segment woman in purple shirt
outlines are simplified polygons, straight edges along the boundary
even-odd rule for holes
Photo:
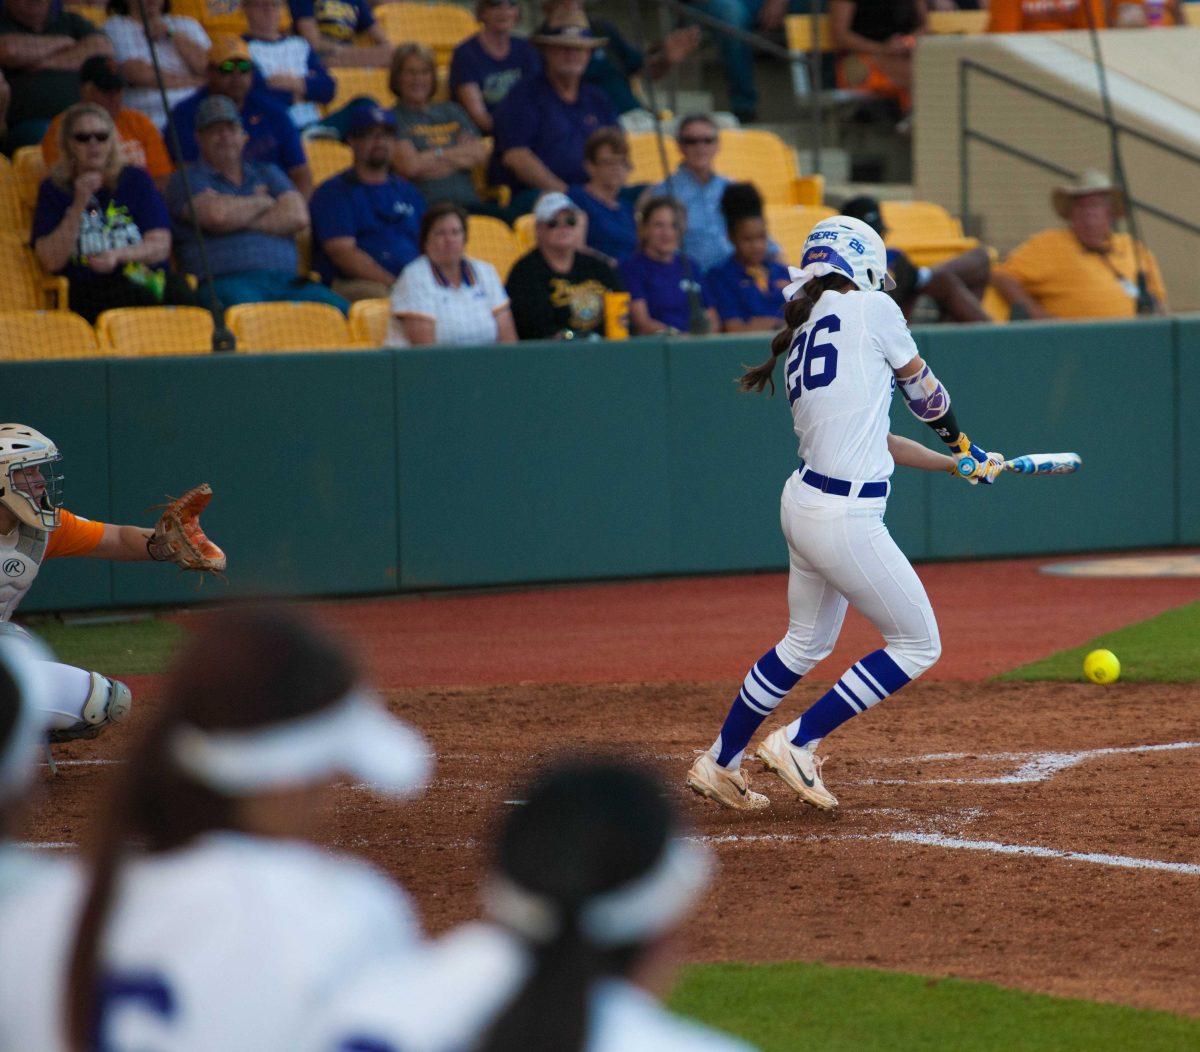
[[[633,334],[700,332],[717,331],[718,322],[701,281],[702,272],[694,260],[681,254],[680,249],[686,216],[678,202],[669,197],[653,197],[645,203],[638,217],[639,250],[620,264],[620,272],[630,296],[630,329]]]
[[[461,105],[484,134],[493,132],[492,113],[514,85],[523,78],[541,70],[541,59],[536,49],[526,40],[511,34],[520,16],[518,0],[477,0],[475,11],[481,30],[454,49],[450,69],[450,89],[452,98]]]

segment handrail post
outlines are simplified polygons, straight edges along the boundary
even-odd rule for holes
[[[959,211],[965,235],[975,237],[974,224],[970,211],[969,178],[969,147],[968,132],[969,120],[968,71],[965,62],[960,60],[958,72],[959,140],[959,159],[960,163],[959,180]]]
[[[819,30],[822,4],[817,0],[810,0],[810,44],[807,59],[809,70],[810,98],[809,100],[810,122],[812,126],[811,161],[814,174],[822,175],[822,160],[821,155],[823,132],[822,94],[823,90],[823,57],[820,47]]]

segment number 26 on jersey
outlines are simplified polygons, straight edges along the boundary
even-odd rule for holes
[[[801,332],[795,339],[786,369],[786,383],[789,401],[794,404],[801,396],[803,390],[812,390],[825,387],[832,383],[837,373],[838,352],[836,346],[827,339],[827,335],[839,332],[841,328],[840,319],[835,315],[827,315],[815,323],[807,334]]]

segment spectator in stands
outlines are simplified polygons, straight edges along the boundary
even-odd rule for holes
[[[81,100],[98,105],[107,111],[113,120],[127,163],[146,169],[160,191],[164,190],[173,168],[162,137],[150,119],[141,112],[124,106],[123,95],[126,84],[111,56],[97,55],[87,60],[80,69]],[[44,163],[49,169],[58,161],[60,154],[60,132],[63,115],[59,114],[51,124],[41,144]]]
[[[894,99],[903,114],[912,109],[913,55],[917,36],[926,31],[926,5],[924,0],[832,0],[830,8],[830,25],[835,45],[849,54],[839,62],[838,77],[840,86],[857,88],[883,98]]]
[[[523,340],[549,338],[570,339],[603,336],[606,292],[623,291],[622,279],[610,264],[582,248],[584,215],[564,193],[553,192],[543,195],[534,208],[537,246],[515,263],[508,279],[507,288],[518,335]]]
[[[113,119],[105,108],[89,103],[78,103],[65,113],[61,122],[60,159],[40,187],[30,240],[44,270],[69,278],[69,308],[93,323],[104,309],[192,301],[185,282],[168,278],[165,270],[171,251],[170,217],[162,197],[145,169],[125,164]]]
[[[459,205],[447,201],[432,205],[421,219],[420,240],[421,256],[405,267],[391,292],[392,320],[389,326],[388,344],[401,346],[443,344],[471,345],[514,342],[517,338],[508,296],[493,265],[467,256],[468,213]]]
[[[153,43],[166,88],[169,106],[173,108],[204,84],[211,41],[202,26],[193,18],[170,14],[170,0],[131,0],[108,0],[109,17],[104,26],[104,31],[111,41],[118,67],[130,87],[126,99],[127,105],[147,115],[158,129],[166,124],[166,115],[151,58],[150,47]],[[143,5],[150,28],[149,39],[140,16]]]
[[[1146,246],[1134,243],[1130,235],[1114,233],[1114,221],[1123,214],[1123,199],[1112,181],[1101,171],[1085,171],[1073,183],[1056,188],[1052,195],[1052,207],[1068,225],[1039,232],[1017,247],[993,272],[992,283],[1014,308],[1014,317],[1021,313],[1033,319],[1130,317],[1138,313],[1161,313],[1166,311],[1166,295],[1156,259]],[[1138,284],[1139,269],[1145,274],[1146,291],[1144,295]]]
[[[462,105],[476,125],[485,135],[493,132],[493,113],[515,84],[525,77],[531,77],[542,69],[541,57],[529,41],[511,34],[520,17],[519,0],[477,0],[474,11],[482,29],[454,48],[450,68],[450,89],[452,97]]]
[[[263,90],[253,88],[254,66],[247,43],[235,36],[221,35],[214,40],[209,56],[207,85],[175,106],[172,111],[184,161],[194,161],[201,155],[195,132],[199,108],[210,96],[223,96],[233,100],[239,111],[243,129],[247,134],[246,159],[256,163],[273,165],[284,171],[297,189],[307,198],[312,192],[312,177],[298,132],[287,111]]]
[[[280,29],[281,0],[243,0],[242,5],[248,24],[248,32],[245,36],[251,57],[265,81],[265,89],[276,102],[287,109],[293,123],[300,130],[318,122],[321,116],[318,104],[331,102],[335,93],[335,83],[316,52],[303,36],[285,35]]]
[[[643,72],[652,79],[658,80],[690,55],[700,43],[701,33],[697,26],[676,29],[650,48],[648,57],[626,40],[616,25],[610,19],[587,19],[594,34],[607,42],[594,50],[584,75],[584,80],[602,90],[617,112],[622,115],[647,108],[644,102],[634,93],[630,78]],[[558,11],[570,11],[586,19],[584,0],[542,0],[543,16],[548,19]]]
[[[602,92],[582,79],[592,51],[601,44],[584,20],[568,13],[544,23],[533,38],[543,51],[544,71],[520,81],[508,94],[493,116],[496,142],[490,182],[502,182],[513,188],[513,208],[525,211],[543,190],[565,191],[569,185],[587,182],[583,148],[589,135],[600,127],[618,125],[618,115]]]
[[[1187,25],[1181,0],[1106,0],[1106,22],[1110,28],[1149,28]]]
[[[295,236],[310,225],[304,198],[276,165],[244,158],[247,137],[237,105],[229,98],[215,94],[202,99],[196,111],[195,135],[201,159],[186,166],[193,197],[190,205],[181,173],[177,171],[169,184],[168,201],[175,225],[178,261],[186,272],[203,275],[200,250],[190,219],[192,205],[204,235],[208,261],[214,276],[217,296],[226,307],[241,303],[296,300],[329,303],[347,312],[347,301],[326,287],[299,276]]]
[[[754,79],[754,53],[751,47],[729,34],[711,31],[719,47],[729,95],[729,108],[743,125],[757,121],[758,94]],[[789,0],[688,0],[692,5],[742,30],[769,33],[775,33],[782,29]]]
[[[1053,3],[1047,3],[1042,0],[989,0],[989,16],[988,31],[993,33],[1036,32],[1076,29],[1088,29],[1091,23],[1098,28],[1103,28],[1107,25],[1104,8],[1105,0],[1057,0]]]
[[[311,208],[313,219],[314,262],[323,280],[348,300],[386,297],[403,268],[419,255],[419,230],[426,203],[414,186],[393,171],[397,124],[395,116],[370,99],[357,100],[349,117],[347,138],[354,155],[354,166],[324,182],[313,196]]]
[[[393,49],[383,28],[375,19],[369,0],[288,0],[294,31],[308,42],[329,67],[366,67],[387,68]],[[358,44],[355,38],[361,35],[368,37],[371,44]]]
[[[712,118],[706,115],[690,115],[681,119],[676,133],[682,156],[682,162],[670,179],[654,187],[652,192],[655,197],[673,197],[685,208],[687,220],[687,230],[683,247],[688,256],[693,257],[705,271],[726,260],[732,252],[721,210],[721,200],[730,183],[729,179],[716,173],[714,164],[720,145],[718,130]]]
[[[571,199],[587,216],[587,242],[589,247],[616,262],[632,254],[637,249],[637,232],[634,208],[640,189],[625,186],[632,167],[629,157],[630,149],[625,135],[619,128],[605,127],[593,132],[585,144],[584,163],[588,176],[587,184],[572,186],[568,192]]]
[[[639,250],[620,263],[620,273],[630,296],[630,332],[635,335],[659,333],[690,333],[715,331],[720,327],[702,282],[703,272],[695,260],[685,257],[680,251],[687,217],[680,203],[669,197],[652,197],[643,204],[638,216]]]
[[[88,58],[98,54],[111,55],[110,41],[86,19],[72,11],[62,9],[50,0],[4,0],[0,15],[0,68],[11,90],[7,119],[6,154],[22,146],[41,142],[51,119],[80,100],[79,69]]]
[[[432,52],[422,44],[409,43],[396,48],[392,61],[390,86],[398,101],[395,109],[399,138],[395,154],[395,168],[402,175],[413,182],[427,201],[449,201],[474,211],[485,210],[475,186],[472,170],[485,164],[491,152],[463,107],[453,101],[433,102],[432,98],[436,85],[436,64]]]
[[[910,318],[920,296],[927,296],[938,306],[941,321],[968,322],[987,322],[993,320],[982,307],[982,299],[990,281],[991,263],[987,248],[980,246],[931,267],[916,267],[904,252],[895,248],[887,248],[888,268],[897,286],[888,293],[901,308],[906,318]],[[840,213],[863,220],[886,240],[887,232],[878,200],[868,195],[861,195],[844,202]]]
[[[761,196],[752,183],[734,183],[728,187],[722,199],[722,206],[733,251],[729,259],[708,272],[705,279],[708,296],[725,332],[774,331],[783,326],[784,290],[791,280],[787,266],[769,259],[770,244]]]

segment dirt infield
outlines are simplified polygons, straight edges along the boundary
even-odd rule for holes
[[[805,807],[755,764],[747,768],[775,806],[751,817],[719,811],[681,787],[694,751],[710,743],[747,663],[769,645],[783,607],[777,576],[602,586],[434,600],[321,604],[322,613],[360,637],[396,709],[425,730],[439,753],[437,780],[423,802],[403,807],[378,802],[355,786],[339,791],[328,840],[380,863],[412,890],[433,932],[475,914],[476,884],[493,815],[514,803],[530,770],[567,749],[603,749],[652,765],[722,862],[720,877],[686,937],[692,960],[804,959],[981,979],[1038,991],[1200,1014],[1200,962],[1194,941],[1200,908],[1200,833],[1194,816],[1200,769],[1200,691],[1191,687],[979,683],[980,677],[1196,597],[1196,581],[1062,581],[1013,564],[921,568],[942,622],[948,660],[931,676],[831,736],[826,776],[843,807],[830,816]],[[66,763],[35,809],[26,836],[41,843],[76,844],[85,836],[100,788],[133,735],[121,734],[59,750]],[[846,664],[877,643],[862,626],[853,626],[826,674],[802,683],[784,705],[790,719]],[[157,684],[143,680],[132,731],[153,711]],[[693,672],[671,647],[686,638],[695,644]],[[571,656],[585,659],[563,674]]]

